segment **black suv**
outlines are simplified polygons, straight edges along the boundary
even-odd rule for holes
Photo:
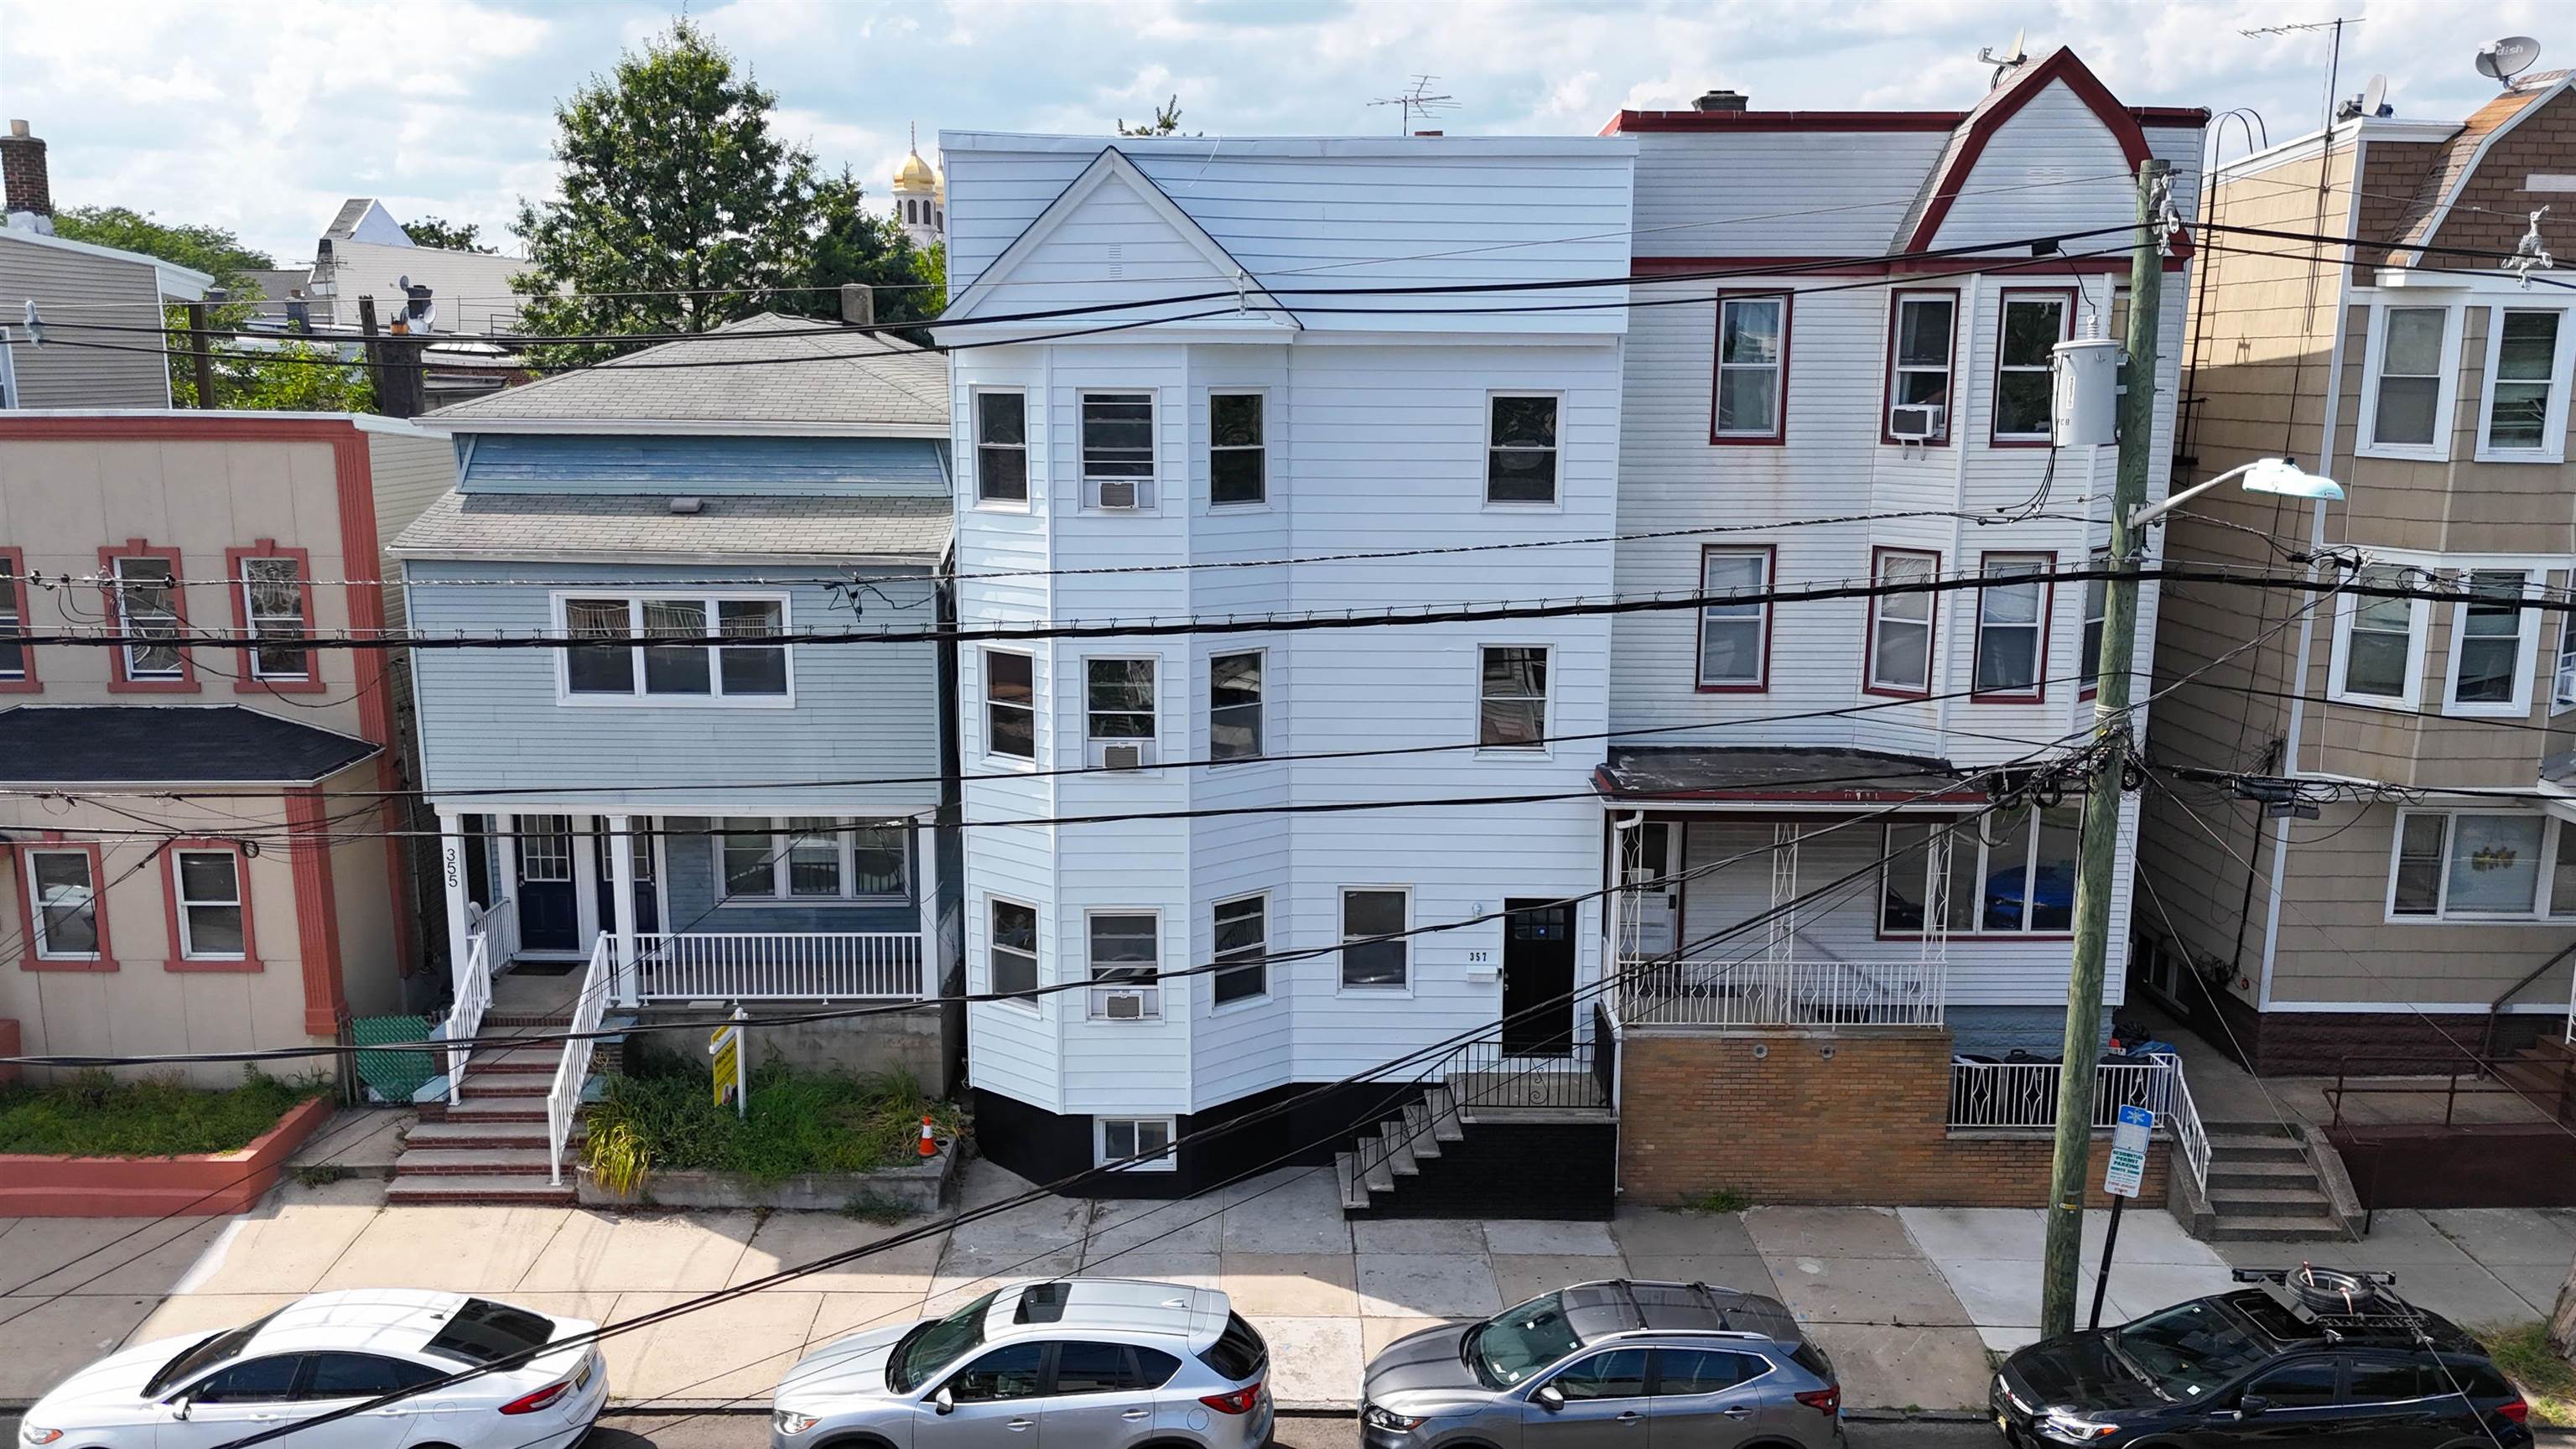
[[[2114,1328],[2082,1332],[2032,1345],[2009,1357],[1989,1388],[1992,1416],[2014,1449],[2077,1445],[2148,1449],[2203,1449],[2293,1441],[2366,1445],[2374,1449],[2527,1449],[2527,1405],[2475,1341],[2453,1324],[2398,1297],[2390,1273],[2357,1274],[2304,1266],[2292,1270],[2236,1269],[2236,1281],[2258,1285],[2179,1304]]]

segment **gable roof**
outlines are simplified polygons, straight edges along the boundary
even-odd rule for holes
[[[1957,197],[1966,187],[1975,164],[1997,131],[2054,82],[2060,82],[2103,122],[2122,149],[2131,173],[2152,155],[2136,117],[2120,106],[2107,88],[2069,48],[2061,46],[2018,68],[1967,112],[1896,232],[1891,249],[1902,253],[1930,248]]]
[[[1104,149],[944,310],[943,321],[972,317],[990,304],[998,314],[1013,310],[996,297],[1007,276],[1041,250],[1048,239],[1093,196],[1114,182],[1125,185],[1217,273],[1242,279],[1240,297],[1246,315],[1238,320],[1258,320],[1290,328],[1302,327],[1295,316],[1264,291],[1248,282],[1252,273],[1114,145]],[[1176,295],[1222,290],[1220,286],[1185,284],[1174,288]],[[1149,308],[1123,308],[1139,321],[1152,314]],[[1190,305],[1194,311],[1217,310],[1220,304],[1205,302]]]
[[[765,312],[734,321],[697,338],[666,343],[424,414],[420,421],[460,432],[521,430],[582,431],[581,424],[598,424],[600,431],[650,430],[704,434],[747,431],[937,438],[949,436],[948,368],[944,355],[883,334],[824,332],[832,323]]]
[[[375,198],[355,197],[346,200],[323,234],[325,238],[337,241],[357,241],[383,245],[414,246],[407,232]]]
[[[2397,253],[2432,241],[2489,150],[2520,123],[2569,89],[2576,72],[2562,70],[2527,76],[2477,109],[2454,135],[2435,149],[2425,174],[2398,215],[2392,234],[2397,246],[2390,251],[2390,260],[2406,265],[2421,259],[2420,253],[2401,257]]]

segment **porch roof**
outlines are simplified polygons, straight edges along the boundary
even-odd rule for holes
[[[0,780],[12,784],[207,784],[310,785],[378,753],[380,747],[368,741],[235,705],[195,706],[143,705],[89,706],[23,705],[0,712]]]
[[[390,546],[397,558],[521,560],[538,557],[759,557],[781,561],[873,561],[924,566],[935,563],[947,548],[952,524],[950,499],[943,497],[825,496],[705,496],[694,513],[674,513],[669,496],[450,492],[431,504]]]
[[[1636,803],[1708,801],[1755,805],[1784,803],[1912,803],[1924,805],[1983,804],[1987,795],[1945,760],[1849,749],[1675,746],[1613,747],[1594,775],[1595,788],[1604,800]]]

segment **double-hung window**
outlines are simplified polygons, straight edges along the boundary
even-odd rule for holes
[[[849,820],[809,817],[774,819],[753,817],[722,819],[719,838],[721,872],[719,904],[902,899],[908,895],[910,831],[898,825],[861,825]]]
[[[2576,838],[2563,823],[2537,812],[2400,810],[2392,855],[2387,911],[2390,921],[2563,918],[2576,917]]]
[[[978,503],[1025,506],[1029,498],[1029,483],[1025,394],[1014,391],[986,391],[974,393],[976,493]]]
[[[1490,398],[1485,500],[1489,503],[1550,504],[1557,499],[1559,432],[1559,399],[1552,395],[1495,395]]]
[[[792,694],[788,648],[781,642],[786,634],[787,604],[784,595],[755,597],[659,594],[630,596],[560,595],[558,629],[570,643],[559,652],[563,696],[584,701],[626,699],[667,704],[697,700],[781,704]]]
[[[2094,578],[2086,580],[2083,599],[2084,610],[2079,656],[2080,693],[2089,697],[2098,690],[2107,604],[2107,579]],[[2088,567],[2098,569],[2108,566],[2108,551],[2104,549],[2092,552],[2088,558]]]
[[[1160,1016],[1159,964],[1159,917],[1152,912],[1094,911],[1086,919],[1090,987],[1089,1014],[1095,1020],[1151,1019]]]
[[[1541,646],[1485,646],[1480,649],[1479,747],[1491,750],[1544,750],[1546,746],[1549,650]]]
[[[2521,569],[2474,569],[2466,572],[2459,585],[2475,598],[2454,605],[2450,668],[2446,710],[2453,713],[2522,714],[2529,709],[2529,683],[2538,642],[2540,611],[2524,605],[2531,574]]]
[[[2051,935],[2071,932],[2082,802],[2072,801],[2038,811],[2025,807],[1968,822],[1900,821],[1886,827],[1887,856],[1880,909],[1880,934],[1896,936],[1921,934],[1938,901],[1945,932],[1990,935]],[[1947,879],[1935,877],[1941,858],[1935,839],[1947,830]]]
[[[1086,735],[1091,765],[1113,768],[1143,768],[1155,764],[1157,660],[1151,658],[1094,658],[1086,660]]]
[[[172,884],[179,952],[183,960],[247,960],[249,939],[240,855],[231,850],[181,849],[172,852]]]
[[[1758,692],[1766,688],[1771,604],[1752,598],[1743,602],[1708,603],[1700,610],[1696,684],[1699,690],[1717,692]],[[1773,548],[1707,546],[1702,549],[1700,586],[1703,598],[1769,592],[1774,562]]]
[[[2063,292],[2006,292],[2001,301],[1991,433],[1995,442],[2022,444],[2046,442],[2051,434],[2054,350],[2069,334],[2073,297]]]
[[[1785,378],[1790,300],[1786,295],[1737,296],[1721,295],[1718,300],[1718,334],[1712,439],[1721,443],[1780,442],[1785,436]]]
[[[2500,308],[2491,313],[2488,376],[2478,456],[2493,461],[2557,462],[2563,458],[2566,422],[2566,317],[2562,311]]]
[[[1033,906],[993,897],[989,901],[988,968],[988,991],[1014,998],[1009,1004],[1035,1011],[1039,1005],[1033,994],[1038,986],[1038,913]]]
[[[1871,600],[1865,688],[1870,693],[1900,696],[1922,696],[1930,694],[1938,596],[1928,589],[1875,594]],[[1880,549],[1873,554],[1872,582],[1877,587],[1903,589],[1932,582],[1939,572],[1939,556],[1935,553]]]
[[[2418,703],[2427,614],[2426,600],[2355,595],[2345,598],[2337,617],[2338,633],[2330,671],[2330,696],[2347,701],[2411,708]],[[2405,588],[2412,586],[2415,569],[2395,564],[2372,564],[2359,569],[2354,582],[2374,587]]]
[[[1956,292],[1901,291],[1893,294],[1885,442],[1947,442],[1953,402],[1953,372],[1957,303]]]
[[[170,558],[147,555],[125,555],[113,559],[116,630],[133,638],[119,647],[121,669],[126,682],[180,682],[189,677],[184,650],[176,641],[184,635],[184,622],[174,562]]]
[[[1978,593],[1972,699],[2029,702],[2044,696],[2050,587],[2044,575],[2054,567],[2053,554],[1986,554],[1981,562],[1985,582]]]
[[[87,850],[49,850],[37,848],[21,851],[33,933],[33,949],[36,959],[50,961],[94,961],[104,959],[96,873],[97,857]]]
[[[2576,707],[2576,623],[2561,617],[2561,643],[2555,667],[2551,699],[2551,712],[2555,714]]]
[[[1263,894],[1216,902],[1213,907],[1212,1002],[1218,1007],[1267,995],[1267,898]]]
[[[247,556],[242,558],[239,585],[243,595],[243,617],[254,641],[248,652],[251,677],[264,681],[301,682],[312,678],[311,652],[304,642],[308,632],[302,560],[294,556]]]
[[[1036,752],[1036,721],[1033,655],[988,647],[982,651],[986,752],[990,755],[1034,761]]]
[[[1345,888],[1341,893],[1341,952],[1340,983],[1343,988],[1405,990],[1409,985],[1409,939],[1404,935],[1409,923],[1409,890],[1398,889]]]
[[[1155,395],[1144,391],[1082,393],[1079,408],[1080,447],[1086,507],[1110,511],[1143,510],[1155,508]]]
[[[2400,451],[2400,455],[2438,456],[2443,452],[2441,435],[2450,415],[2444,380],[2451,345],[2449,308],[2437,306],[2391,306],[2378,312],[2379,333],[2370,352],[2369,400],[2365,412],[2369,436],[2364,447]]]
[[[1258,760],[1264,753],[1264,653],[1258,650],[1212,656],[1209,661],[1209,756],[1212,761]]]
[[[21,641],[27,633],[27,607],[23,568],[15,550],[0,550],[0,685],[23,684],[31,679],[27,647]]]
[[[1212,505],[1260,504],[1266,500],[1265,396],[1257,392],[1220,392],[1209,395],[1209,461],[1210,501]]]

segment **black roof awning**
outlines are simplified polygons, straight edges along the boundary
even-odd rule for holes
[[[1983,804],[1988,793],[1944,760],[1856,750],[1825,748],[1801,749],[1682,746],[1614,747],[1594,776],[1596,790],[1606,801],[1643,803],[1705,801],[1738,803]]]
[[[103,706],[23,705],[0,712],[0,782],[14,785],[205,784],[310,785],[380,752],[380,747],[365,740],[236,705],[198,706],[119,705]]]

